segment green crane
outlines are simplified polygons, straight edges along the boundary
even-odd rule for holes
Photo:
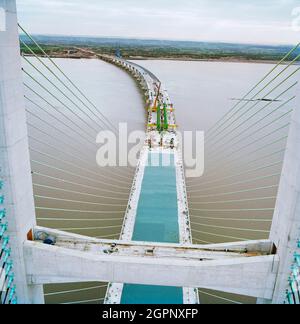
[[[157,129],[160,133],[161,129],[161,113],[160,104],[158,104],[157,109]]]
[[[164,103],[164,130],[168,130],[169,125],[168,124],[168,120],[167,109],[167,105],[168,104]]]

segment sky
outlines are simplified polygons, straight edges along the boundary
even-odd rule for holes
[[[275,44],[292,44],[300,42],[300,0],[150,0],[17,0],[19,22],[32,34],[120,37],[132,38],[207,41],[215,41],[240,43]]]

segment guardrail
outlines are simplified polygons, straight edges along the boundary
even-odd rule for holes
[[[300,240],[298,240],[297,246],[297,250],[294,254],[294,262],[291,268],[291,273],[289,279],[288,278],[289,287],[286,292],[286,304],[300,304]]]
[[[4,181],[0,179],[0,251],[1,249],[0,256],[0,304],[17,304],[16,290],[15,279],[15,275],[13,271],[13,262],[11,258],[11,249],[9,245],[10,238],[7,234],[8,226],[9,225],[6,219],[6,209],[4,208],[5,198],[3,188],[4,190]]]

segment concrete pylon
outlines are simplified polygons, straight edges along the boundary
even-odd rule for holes
[[[5,207],[7,212],[8,230],[8,234],[10,237],[10,246],[12,250],[12,258],[14,268],[17,297],[19,303],[44,303],[42,286],[31,286],[27,284],[23,245],[27,238],[27,234],[36,224],[29,154],[23,86],[17,21],[16,4],[15,0],[0,0],[0,7],[5,16],[5,24],[0,31],[0,164],[2,168],[2,176],[5,183],[4,189],[5,199]]]
[[[292,116],[289,135],[286,150],[282,173],[279,188],[275,210],[270,235],[270,240],[275,244],[279,258],[279,269],[272,302],[274,304],[280,304],[284,302],[286,298],[286,290],[288,287],[288,280],[291,270],[297,245],[297,241],[300,237],[300,102],[298,99]],[[299,95],[300,91],[298,86],[297,92]]]

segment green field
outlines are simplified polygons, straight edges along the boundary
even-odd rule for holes
[[[267,60],[272,61],[278,60],[284,56],[293,46],[275,46],[240,44],[216,43],[181,41],[149,40],[110,38],[69,37],[65,36],[46,36],[36,35],[34,37],[47,53],[51,55],[65,55],[68,50],[74,49],[74,47],[87,48],[98,53],[107,54],[115,54],[116,50],[120,50],[124,58],[159,58],[182,59],[194,59],[198,60],[217,59],[240,60]],[[22,34],[20,38],[33,48],[38,55],[42,52]],[[31,53],[25,46],[21,46],[22,53],[29,54]],[[300,53],[299,49],[291,58],[293,58]]]

